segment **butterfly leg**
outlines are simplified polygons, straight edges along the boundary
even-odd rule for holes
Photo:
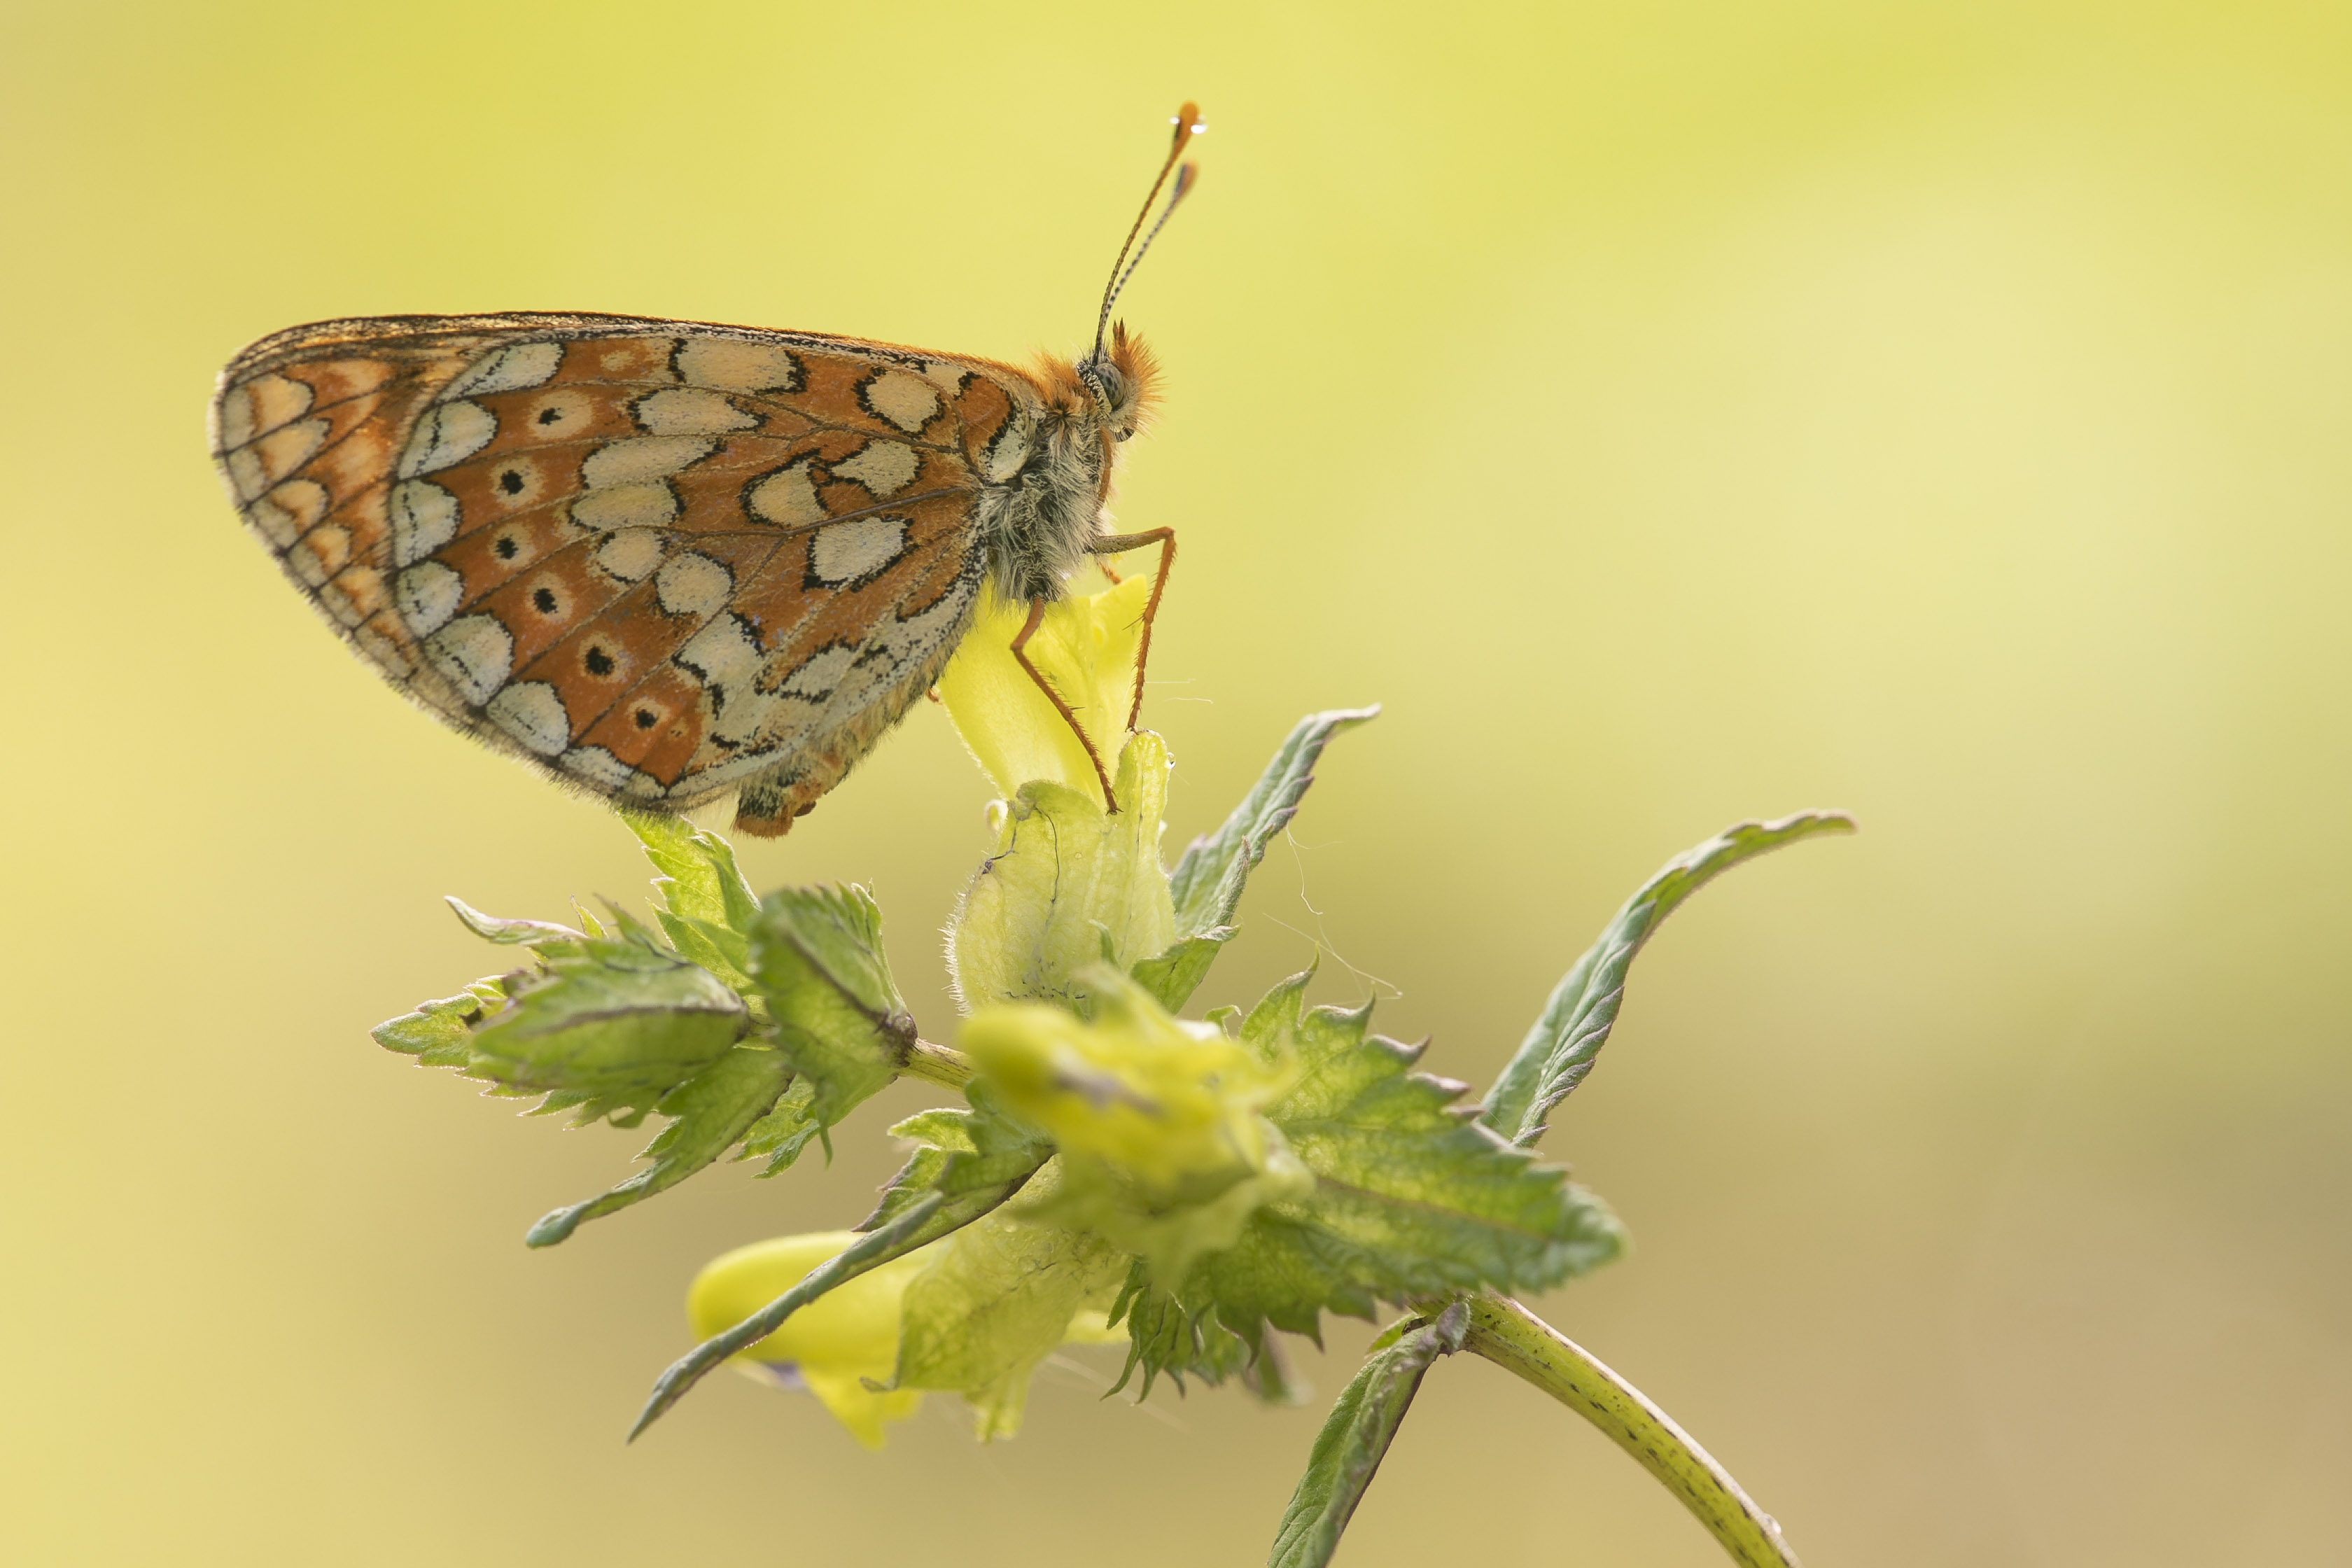
[[[1032,598],[1028,618],[1009,647],[1013,657],[1041,690],[1075,733],[1096,770],[1108,811],[1115,814],[1118,808],[1110,777],[1097,748],[1077,720],[1072,709],[1029,658],[1024,648],[1040,627],[1047,603],[1042,596]]]
[[[1134,731],[1139,717],[1153,626],[1175,552],[1174,529],[1165,527],[1132,534],[1109,536],[1096,540],[1088,548],[1093,554],[1108,555],[1157,543],[1161,552],[1151,592],[1142,615],[1143,632],[1138,656],[1137,676],[1126,730]]]

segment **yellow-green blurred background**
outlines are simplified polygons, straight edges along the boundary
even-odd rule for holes
[[[1431,1067],[1484,1082],[1566,963],[1645,872],[1728,821],[1823,804],[1856,809],[1866,831],[1744,868],[1678,916],[1637,970],[1622,1029],[1550,1141],[1630,1221],[1636,1255],[1538,1305],[1672,1410],[1741,1477],[1812,1565],[2352,1563],[2352,1141],[2347,567],[2352,569],[2352,13],[2340,5],[1737,0],[1541,5],[119,5],[0,6],[0,466],[5,500],[7,1127],[0,1146],[0,1556],[13,1563],[306,1564],[1255,1563],[1366,1327],[1339,1324],[1309,1410],[1266,1414],[1230,1390],[1129,1410],[1049,1370],[1018,1442],[981,1450],[945,1399],[871,1458],[806,1402],[722,1378],[631,1450],[619,1438],[655,1371],[683,1348],[682,1289],[703,1258],[753,1237],[855,1221],[895,1159],[878,1130],[925,1095],[896,1089],[843,1130],[839,1157],[762,1184],[730,1167],[533,1255],[529,1222],[623,1175],[643,1133],[563,1132],[373,1047],[366,1027],[499,964],[437,901],[558,917],[571,894],[638,897],[646,873],[617,824],[409,711],[327,634],[236,526],[204,457],[214,371],[246,341],[293,321],[365,312],[581,308],[836,331],[999,357],[1073,347],[1178,101],[1204,106],[1203,184],[1128,299],[1168,366],[1165,423],[1132,450],[1120,521],[1183,531],[1148,712],[1177,752],[1175,836],[1212,824],[1301,711],[1379,700],[1387,716],[1336,744],[1291,841],[1270,854],[1205,1004],[1241,999],[1326,946],[1325,997],[1381,994],[1391,1034],[1435,1037]],[[1436,1373],[1343,1549],[1347,1563],[1707,1564],[1711,1542],[1617,1450],[1489,1366]],[[929,1032],[951,1029],[934,934],[983,845],[984,784],[928,706],[788,841],[746,852],[755,883],[856,877],[879,888],[898,970]]]

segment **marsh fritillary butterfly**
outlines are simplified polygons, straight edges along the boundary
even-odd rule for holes
[[[212,448],[236,506],[295,584],[384,678],[451,724],[570,784],[640,809],[682,811],[737,789],[739,831],[780,836],[836,783],[934,680],[973,620],[984,584],[1031,610],[1013,651],[1086,743],[1115,810],[1100,752],[1022,649],[1087,556],[1160,547],[1143,646],[1174,549],[1170,530],[1119,536],[1104,531],[1118,449],[1151,408],[1155,364],[1139,341],[1108,323],[1117,296],[1196,174],[1180,156],[1201,125],[1190,103],[1178,115],[1173,146],[1113,268],[1087,358],[1043,360],[1034,370],[830,335],[605,315],[542,313],[362,318],[294,327],[255,342],[226,368],[213,410]],[[1135,240],[1172,172],[1170,199],[1140,248]]]

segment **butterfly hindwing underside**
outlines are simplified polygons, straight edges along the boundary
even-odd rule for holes
[[[1038,386],[1013,368],[834,337],[620,317],[532,315],[360,319],[297,328],[255,343],[225,371],[215,409],[214,451],[244,518],[304,593],[383,676],[448,721],[580,788],[653,810],[680,810],[740,787],[738,826],[776,833],[816,800],[934,679],[971,621],[988,564],[978,498],[1023,469],[1044,412]]]

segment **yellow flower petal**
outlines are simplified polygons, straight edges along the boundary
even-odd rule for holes
[[[908,1282],[929,1264],[932,1248],[924,1248],[863,1274],[796,1311],[771,1336],[737,1359],[793,1365],[807,1387],[867,1448],[882,1447],[885,1423],[908,1419],[921,1403],[919,1392],[870,1390],[865,1381],[886,1382],[894,1374],[899,1335],[900,1301]],[[707,1339],[742,1321],[800,1282],[806,1274],[861,1238],[846,1231],[780,1237],[725,1253],[704,1268],[688,1289],[688,1318],[697,1339]]]
[[[1028,605],[1003,600],[985,589],[978,616],[938,682],[938,690],[969,751],[1002,793],[1009,798],[1025,783],[1041,780],[1061,783],[1102,803],[1102,791],[1093,764],[1074,731],[1011,653],[1011,644],[1027,619]],[[1098,594],[1073,596],[1049,605],[1025,653],[1074,712],[1108,768],[1124,744],[1151,578],[1141,574]]]

